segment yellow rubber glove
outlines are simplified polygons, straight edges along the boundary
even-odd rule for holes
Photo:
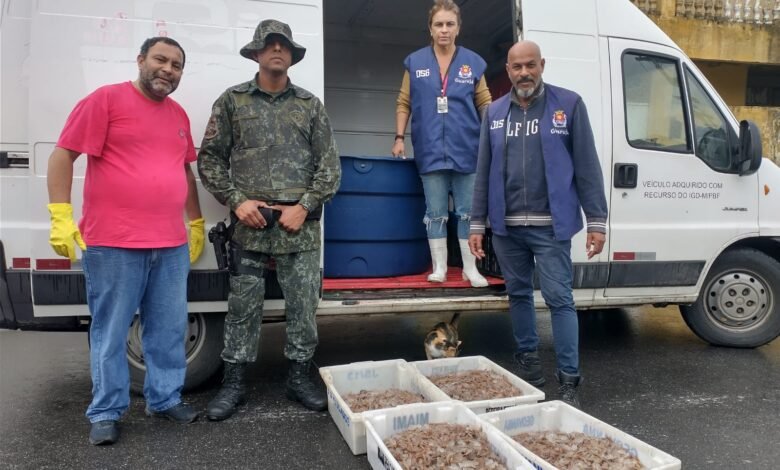
[[[205,236],[205,222],[204,218],[197,218],[199,219],[192,220],[188,223],[189,233],[189,246],[190,262],[193,263],[199,258],[204,248]]]
[[[50,244],[56,253],[61,256],[70,258],[71,261],[76,261],[76,256],[74,241],[78,244],[82,251],[86,251],[86,246],[83,240],[77,225],[73,219],[73,209],[71,203],[50,203],[47,207],[51,215],[51,219]]]

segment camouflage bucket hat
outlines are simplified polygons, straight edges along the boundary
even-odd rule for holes
[[[254,52],[261,50],[265,47],[268,36],[274,34],[282,36],[288,42],[292,52],[292,66],[304,58],[306,50],[304,47],[293,41],[291,29],[287,24],[277,20],[264,20],[257,26],[253,40],[242,48],[239,53],[244,57],[255,61]]]

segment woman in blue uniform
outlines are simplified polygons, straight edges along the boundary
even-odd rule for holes
[[[468,236],[482,112],[492,100],[484,76],[487,64],[477,53],[455,44],[461,25],[460,8],[451,0],[436,0],[429,13],[429,28],[433,43],[410,54],[404,61],[405,71],[397,101],[395,141],[391,153],[397,157],[405,157],[404,133],[411,115],[411,135],[415,161],[423,183],[426,202],[425,221],[433,265],[432,273],[428,277],[429,282],[445,282],[447,268],[447,222],[449,214],[449,193],[453,196],[454,213],[458,220],[458,236],[463,264],[463,278],[476,287],[488,286],[487,280],[476,270],[475,259],[468,248]]]

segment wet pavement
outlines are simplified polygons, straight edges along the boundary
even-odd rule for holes
[[[368,469],[366,456],[353,456],[327,412],[312,413],[284,398],[286,366],[282,351],[284,324],[266,324],[262,329],[261,362],[250,367],[249,402],[234,418],[218,424],[202,420],[186,427],[143,416],[143,398],[133,397],[130,410],[121,423],[121,441],[110,447],[92,447],[87,442],[88,425],[83,413],[89,401],[90,387],[86,333],[55,333],[0,331],[0,468],[157,468]],[[637,309],[581,312],[581,362],[584,379],[580,394],[584,411],[682,460],[685,469],[779,468],[780,451],[780,339],[758,349],[717,348],[703,343],[686,327],[676,308],[658,309]],[[448,315],[422,315],[320,318],[320,346],[315,359],[320,366],[397,358],[424,360],[422,340],[428,329]],[[459,323],[464,355],[483,355],[512,370],[512,341],[508,316],[500,313],[465,313]],[[548,314],[539,314],[540,351],[548,382],[543,391],[554,399],[554,363]],[[214,381],[184,398],[203,410],[219,384]]]

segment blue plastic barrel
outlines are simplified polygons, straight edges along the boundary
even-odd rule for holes
[[[425,203],[422,185],[413,160],[388,157],[361,157],[341,156],[342,177],[340,189],[332,200],[326,204],[324,224],[324,277],[343,278],[387,277],[423,273],[430,267],[430,256],[423,218],[425,213]]]

